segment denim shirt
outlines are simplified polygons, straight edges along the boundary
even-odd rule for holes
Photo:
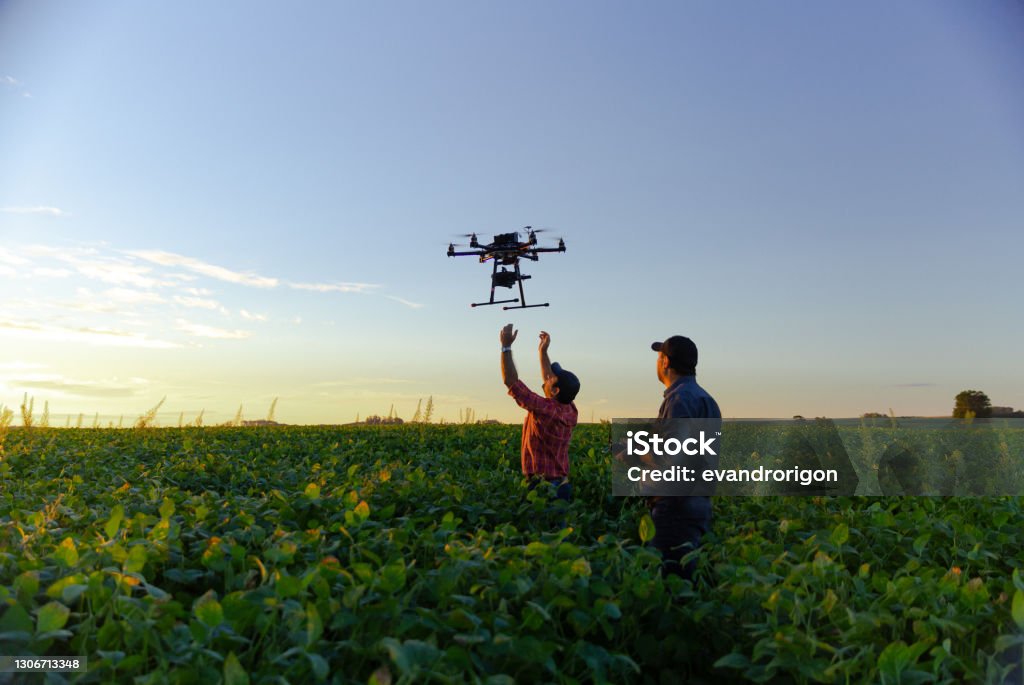
[[[659,410],[658,419],[676,418],[716,418],[721,419],[721,413],[718,404],[702,387],[698,385],[695,376],[681,376],[664,391],[664,399]]]
[[[658,413],[658,419],[699,418],[717,419],[721,422],[721,411],[716,401],[697,382],[695,376],[683,376],[676,379],[664,392],[664,399]],[[711,500],[705,496],[680,496],[678,497],[648,497],[648,506],[652,508],[656,506],[667,506],[681,516],[689,520],[694,519],[709,523],[711,519]],[[717,458],[715,458],[712,467],[717,466]]]

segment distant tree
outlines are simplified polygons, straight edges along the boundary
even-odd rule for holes
[[[861,415],[861,418],[870,419],[887,418],[887,415],[882,413],[876,412],[868,412]]]
[[[966,418],[969,411],[972,416],[979,418],[986,418],[991,416],[992,410],[990,399],[984,392],[973,390],[965,390],[956,395],[955,400],[955,405],[952,416],[955,418]]]
[[[1024,418],[1024,411],[1019,410],[1015,410],[1011,407],[993,406],[991,409],[991,417],[996,418]]]

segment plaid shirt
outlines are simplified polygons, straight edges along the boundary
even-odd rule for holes
[[[513,397],[519,406],[528,411],[523,428],[521,457],[523,474],[528,477],[538,475],[547,478],[567,478],[569,471],[568,449],[572,431],[578,420],[578,411],[574,404],[564,404],[555,399],[549,399],[532,392],[520,379],[509,388],[508,394]]]

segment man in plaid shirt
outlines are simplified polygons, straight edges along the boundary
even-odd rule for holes
[[[511,346],[518,334],[509,323],[499,332],[502,347],[501,366],[503,381],[517,404],[528,412],[523,426],[521,455],[523,473],[531,482],[531,490],[543,479],[557,487],[557,497],[568,501],[571,496],[571,486],[568,481],[569,468],[568,449],[573,429],[578,421],[578,412],[573,402],[580,388],[579,380],[575,375],[550,362],[548,356],[550,337],[545,331],[540,333],[539,353],[544,393],[543,397],[531,391],[519,378],[512,358]]]

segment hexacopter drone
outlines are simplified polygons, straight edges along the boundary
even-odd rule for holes
[[[471,307],[519,302],[519,306],[504,306],[503,310],[537,307],[547,307],[550,303],[527,305],[522,282],[532,277],[520,272],[519,259],[539,260],[539,253],[567,251],[563,240],[559,239],[557,247],[537,247],[537,233],[543,230],[526,226],[527,237],[526,241],[520,241],[519,232],[495,235],[491,244],[480,244],[475,233],[468,234],[470,251],[456,251],[454,244],[449,244],[447,253],[448,257],[465,256],[478,256],[481,263],[493,260],[491,279],[490,299],[486,302],[472,303]],[[495,287],[511,288],[518,283],[520,298],[495,301]],[[513,271],[506,268],[513,267]]]

